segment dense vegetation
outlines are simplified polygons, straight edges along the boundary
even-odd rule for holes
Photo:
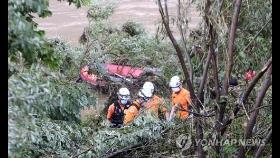
[[[8,146],[9,157],[107,157],[119,155],[130,157],[180,157],[188,155],[203,157],[229,157],[233,155],[252,157],[260,152],[265,157],[270,157],[272,148],[271,138],[272,116],[272,91],[271,84],[272,69],[271,60],[272,25],[271,20],[272,2],[259,0],[238,1],[201,0],[194,3],[186,0],[179,0],[181,13],[174,17],[177,27],[182,28],[180,39],[174,42],[172,32],[168,32],[169,21],[168,16],[163,17],[163,24],[158,27],[163,30],[156,37],[149,35],[141,25],[131,21],[126,22],[120,27],[112,25],[108,18],[113,12],[115,6],[113,2],[94,1],[88,12],[89,25],[85,30],[80,39],[81,47],[74,48],[59,39],[46,39],[42,30],[38,30],[37,25],[33,20],[33,14],[43,17],[52,15],[48,8],[48,0],[33,1],[29,0],[8,0],[9,15],[8,56],[8,87],[8,135],[9,139]],[[121,129],[113,129],[106,127],[105,120],[104,106],[99,102],[98,93],[92,90],[90,85],[83,83],[74,83],[79,71],[83,65],[91,63],[105,63],[122,64],[143,67],[147,66],[160,68],[163,72],[157,85],[157,93],[164,97],[169,107],[169,97],[170,93],[167,84],[171,76],[178,75],[182,77],[187,88],[193,88],[195,96],[201,100],[195,102],[196,112],[204,114],[213,109],[217,112],[211,117],[195,117],[184,122],[178,121],[171,123],[166,123],[147,115],[141,115],[130,125]],[[254,138],[267,140],[263,151],[257,146],[246,148],[241,146],[229,144],[219,148],[201,144],[195,142],[195,138],[209,138],[225,139],[245,139]],[[187,12],[191,3],[197,6],[203,18],[201,27],[191,32],[189,37],[186,33],[188,17]],[[230,58],[229,50],[232,21],[238,6],[237,2],[241,3],[235,35],[232,52],[232,71],[228,70]],[[227,82],[224,81],[229,71],[229,77],[237,78],[239,83],[235,90],[225,89]],[[249,67],[258,72],[254,80],[248,83],[242,78]],[[89,3],[89,1],[67,1],[78,6]],[[168,15],[164,8],[160,15]],[[199,108],[200,101],[205,108],[203,110]],[[195,45],[200,45],[200,49],[193,49]],[[228,124],[220,127],[219,122]],[[178,59],[181,53],[183,60]],[[201,130],[203,135],[196,134]]]

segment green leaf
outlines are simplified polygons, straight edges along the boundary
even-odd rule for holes
[[[246,54],[242,51],[240,51],[239,54],[240,57],[244,59],[246,59]]]

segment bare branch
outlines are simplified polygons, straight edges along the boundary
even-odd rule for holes
[[[187,82],[188,90],[190,91],[191,97],[194,100],[196,100],[196,98],[192,84],[190,80],[189,73],[186,67],[186,65],[182,53],[183,52],[179,45],[178,44],[171,31],[168,23],[164,17],[166,16],[163,11],[163,6],[162,8],[161,0],[158,0],[159,10],[164,25],[169,38],[171,41],[177,53],[177,55],[179,59],[180,63],[184,73],[186,82]],[[199,110],[198,108],[197,110]]]
[[[272,129],[270,129],[270,130],[266,136],[263,140],[262,142],[264,142],[264,144],[261,144],[258,149],[255,155],[255,158],[260,158],[265,146],[271,138],[272,136]]]
[[[247,114],[245,113],[237,115],[235,118],[238,118],[251,113],[255,111],[256,110],[263,109],[261,108],[269,107],[269,105],[263,105],[265,106],[261,106],[257,108],[255,108],[249,111]]]
[[[211,4],[209,0],[208,0],[206,4],[207,5],[206,8],[209,8],[207,9],[205,9],[205,20],[208,27],[208,41],[209,39],[208,48],[208,54],[207,58],[203,72],[202,80],[201,81],[198,92],[198,98],[202,100],[203,95],[203,91],[205,83],[207,79],[207,76],[208,70],[212,55],[216,55],[214,53],[213,46],[214,48],[214,37],[213,37],[215,33],[213,29],[213,27],[211,23],[210,24],[209,19],[206,15],[208,14],[210,3]],[[215,79],[219,78],[218,77],[216,73],[215,75]],[[216,65],[213,66],[216,68],[216,71],[215,71],[217,74],[217,69]],[[218,86],[218,83],[216,83],[217,85],[215,86]]]
[[[246,101],[249,95],[257,83],[264,74],[268,69],[271,66],[272,62],[272,56],[268,61],[263,67],[257,74],[254,78],[250,83],[245,92],[241,98],[235,106],[234,110],[233,111],[234,117],[228,118],[223,121],[223,127],[221,127],[221,135],[223,135],[228,125],[232,123],[232,121],[238,113],[240,109],[241,104],[244,104]]]
[[[177,11],[178,21],[179,21],[177,25],[179,30],[180,35],[183,42],[184,47],[186,56],[187,58],[187,63],[189,71],[189,74],[190,78],[192,84],[193,82],[193,67],[191,61],[190,53],[187,50],[187,42],[184,34],[183,31],[182,25],[185,23],[182,22],[181,7],[181,0],[178,0],[178,7]]]
[[[210,7],[211,3],[211,1],[209,0],[207,0],[205,6],[204,12],[204,16],[203,17],[209,29],[208,33],[209,41],[209,50],[211,53],[212,61],[213,61],[214,79],[215,85],[216,99],[217,103],[219,100],[220,92],[219,88],[218,75],[217,58],[216,55],[214,51],[214,36],[216,33],[211,22],[210,21],[209,17],[208,17],[210,13],[209,12]],[[200,94],[199,92],[198,94]]]
[[[201,82],[200,83],[199,89],[198,92],[198,97],[201,101],[203,96],[203,91],[207,77],[208,70],[212,54],[210,49],[209,49],[206,62],[204,68]]]
[[[220,98],[220,90],[219,85],[218,72],[217,59],[216,55],[214,51],[212,51],[212,57],[213,67],[214,79],[215,85],[216,101],[218,102]]]
[[[256,101],[254,107],[254,108],[258,108],[261,105],[266,93],[268,89],[272,84],[271,76],[272,72],[272,66],[270,66],[269,70],[268,70],[266,78],[263,83],[261,88],[257,96]],[[245,129],[244,136],[245,134],[245,139],[252,137],[252,132],[253,128],[255,125],[259,110],[255,110],[250,116],[250,118],[247,123],[247,125]],[[242,146],[240,146],[238,156],[238,158],[242,158],[246,155],[245,154],[246,147]]]
[[[262,86],[261,90],[260,90],[256,99],[256,102],[254,108],[257,108],[261,105],[267,91],[270,86],[272,85],[271,76],[272,67],[270,67],[270,70],[269,70],[266,78]],[[250,116],[250,120],[248,122],[247,127],[245,133],[245,137],[248,138],[252,136],[252,130],[255,124],[256,120],[256,119],[259,111],[258,109],[254,111]]]
[[[139,144],[129,146],[119,150],[110,154],[105,157],[106,158],[111,158],[117,156],[117,155],[127,151],[132,150],[137,147],[143,146],[143,143],[139,143]]]
[[[272,57],[271,57],[261,70],[262,71],[258,72],[254,78],[250,83],[248,87],[245,92],[241,98],[240,102],[245,103],[249,95],[259,80],[261,78],[271,65],[272,63]]]
[[[228,50],[227,55],[228,53],[227,61],[227,65],[224,79],[223,90],[223,94],[226,95],[228,94],[229,80],[231,76],[231,73],[233,65],[233,59],[234,51],[233,51],[235,39],[236,32],[237,28],[237,24],[240,11],[241,5],[242,0],[236,0],[235,3],[234,12],[232,18],[231,26],[229,35],[228,44]]]
[[[266,23],[260,30],[253,38],[245,47],[242,51],[242,52],[246,52],[245,51],[251,44],[262,31],[266,26],[268,23],[272,21],[271,17],[270,20],[269,19]]]
[[[167,0],[165,0],[165,15],[167,24],[169,25],[169,15],[168,11]]]

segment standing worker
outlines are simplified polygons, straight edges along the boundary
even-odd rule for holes
[[[143,108],[144,108],[145,112],[149,112],[153,114],[154,114],[154,116],[158,118],[159,117],[159,113],[163,113],[165,116],[166,121],[168,118],[168,113],[162,98],[158,97],[159,96],[154,95],[154,86],[152,82],[145,82],[143,86],[140,90],[138,94],[139,98],[133,102],[131,106],[127,111],[125,116],[124,123],[125,124],[132,122],[139,113],[140,109]]]
[[[163,99],[158,96],[154,94],[154,86],[152,82],[145,82],[141,91],[139,92],[151,91],[151,94],[148,95],[147,98],[149,98],[144,106],[146,111],[151,113],[155,115],[156,118],[159,118],[159,113],[164,114],[165,119],[167,120],[169,116],[167,109],[163,100]],[[139,96],[144,97],[147,97],[145,96],[144,95],[144,93],[139,93]]]
[[[170,81],[169,84],[169,86],[172,90],[172,107],[168,121],[171,121],[176,113],[176,116],[182,120],[184,120],[188,118],[189,114],[189,109],[191,102],[190,92],[184,88],[182,87],[182,83],[179,77],[177,76],[173,76]]]
[[[118,128],[122,126],[123,124],[124,117],[125,111],[126,110],[129,108],[130,104],[131,104],[129,100],[130,100],[130,93],[128,89],[126,88],[120,88],[117,94],[118,96],[118,100],[114,102],[114,103],[109,106],[107,116],[107,120],[111,123],[111,127]]]

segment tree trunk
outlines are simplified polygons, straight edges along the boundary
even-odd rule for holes
[[[232,18],[231,26],[229,35],[228,44],[227,61],[227,65],[224,79],[223,90],[223,94],[226,95],[228,94],[229,80],[230,79],[233,65],[234,46],[236,32],[237,28],[237,24],[240,11],[241,5],[242,0],[236,0],[235,3],[234,12]]]
[[[263,140],[262,142],[265,144],[261,144],[258,149],[255,155],[255,158],[260,158],[265,146],[271,138],[272,136],[272,129],[271,129]]]
[[[220,91],[219,86],[218,73],[217,58],[217,57],[212,47],[212,54],[213,70],[214,76],[215,88],[216,98],[215,98],[217,102],[219,101],[220,97]]]
[[[205,83],[207,79],[207,75],[209,66],[211,59],[212,54],[210,48],[209,49],[206,61],[203,72],[202,79],[200,83],[199,89],[198,92],[198,98],[201,100],[203,100],[204,94],[203,96],[204,92],[203,94],[204,91],[203,91],[205,84]]]

